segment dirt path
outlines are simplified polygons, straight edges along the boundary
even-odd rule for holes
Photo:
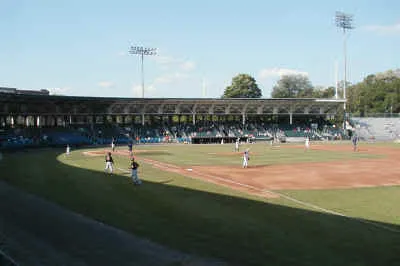
[[[37,197],[23,192],[0,181],[0,250],[8,255],[16,261],[19,265],[40,266],[67,265],[116,265],[120,266],[125,265],[225,265],[218,261],[197,258],[177,251],[172,250],[138,237],[71,212]]]
[[[385,155],[385,158],[377,159],[365,159],[323,162],[300,163],[284,165],[273,165],[255,166],[244,169],[239,166],[201,166],[183,167],[146,158],[140,158],[140,160],[153,165],[153,166],[163,170],[203,180],[253,194],[269,198],[278,196],[269,190],[296,190],[346,188],[383,186],[389,186],[400,185],[400,149],[386,147],[372,146],[360,147],[359,152],[363,153]],[[351,146],[339,145],[312,145],[313,150],[352,152]],[[288,145],[280,148],[283,149],[303,149],[303,145]],[[123,155],[129,155],[124,150],[117,153]],[[104,152],[96,152],[92,155],[104,155]],[[139,156],[147,151],[138,151]]]
[[[343,188],[386,186],[400,185],[400,149],[371,146],[369,147],[361,147],[360,152],[371,154],[376,154],[385,155],[385,158],[377,159],[370,159],[350,160],[327,162],[300,163],[284,165],[258,166],[245,169],[235,166],[197,166],[193,168],[203,173],[217,175],[226,179],[245,183],[261,189],[275,190],[296,189],[320,189]],[[315,150],[351,152],[351,147],[340,145],[317,145],[312,147]],[[303,149],[303,146],[288,146],[284,148],[291,149],[296,148]]]

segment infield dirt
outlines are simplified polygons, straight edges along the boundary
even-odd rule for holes
[[[185,167],[146,158],[140,158],[140,153],[150,152],[146,150],[139,150],[135,151],[135,155],[140,160],[162,170],[171,172],[217,184],[265,197],[278,197],[272,190],[297,190],[350,188],[400,185],[400,149],[376,146],[360,148],[358,152],[363,153],[379,155],[384,155],[383,158],[377,158],[323,162],[312,162],[288,164],[251,166],[248,168],[244,169],[239,166],[224,166],[214,165]],[[337,145],[313,145],[311,149],[316,150],[348,152],[353,152],[349,146]],[[281,149],[303,149],[303,145],[292,145],[281,147]],[[104,155],[105,151],[91,151],[84,154],[93,156]],[[127,151],[117,151],[116,154],[129,156]],[[220,156],[225,156],[228,154],[224,153]],[[232,156],[238,154],[232,152]]]

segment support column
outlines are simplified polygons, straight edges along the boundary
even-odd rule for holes
[[[246,120],[245,113],[242,113],[242,121],[243,127],[245,124]]]
[[[193,113],[193,120],[192,118],[193,121],[192,122],[194,126],[196,123],[196,115],[197,114]]]
[[[90,128],[93,133],[94,130],[94,126],[96,123],[96,116],[94,115],[92,115],[92,122],[90,124]]]
[[[67,121],[66,123],[67,119],[67,118],[64,114],[62,117],[62,126],[65,127],[66,127]]]
[[[289,113],[290,119],[290,125],[292,125],[293,121],[293,113],[291,112]]]
[[[143,127],[145,123],[145,116],[143,112],[142,114],[142,123]]]

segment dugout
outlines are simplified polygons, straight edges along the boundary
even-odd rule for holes
[[[238,138],[239,137],[192,137],[192,144],[220,144],[222,140],[223,140],[225,144],[228,143],[235,143]],[[240,136],[239,141],[243,142],[247,142],[248,138],[249,137],[241,137]]]

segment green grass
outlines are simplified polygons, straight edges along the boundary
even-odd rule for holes
[[[198,146],[194,149],[192,145],[186,145],[176,146],[172,145],[166,146],[137,146],[135,150],[150,150],[151,152],[138,154],[142,157],[146,157],[153,158],[157,160],[183,166],[198,165],[241,165],[242,152],[238,152],[237,155],[227,154],[233,152],[234,145],[202,145]],[[368,158],[381,158],[381,155],[374,155],[365,153],[339,152],[315,150],[311,150],[307,152],[300,148],[285,148],[286,144],[281,147],[272,148],[268,145],[264,143],[255,145],[247,144],[241,146],[241,151],[250,148],[251,158],[251,165],[293,164],[293,163],[350,160]],[[347,144],[350,152],[352,147]]]
[[[322,206],[327,209],[342,213],[348,216],[393,224],[400,226],[400,204],[394,204],[400,200],[400,186],[394,186],[392,187],[381,187],[365,188],[347,189],[325,190],[299,191],[281,191],[285,194],[300,200],[314,204],[318,206]]]
[[[0,164],[1,179],[13,185],[57,203],[69,209],[170,247],[198,255],[219,258],[235,265],[400,265],[400,234],[392,232],[342,217],[316,212],[284,199],[265,199],[156,169],[141,162],[140,177],[145,181],[142,187],[133,186],[128,176],[122,173],[111,175],[103,173],[103,157],[84,157],[80,151],[74,151],[68,158],[52,150],[46,151],[8,154]],[[398,215],[400,211],[400,187],[319,191],[283,191],[294,197],[327,208],[343,212],[347,215],[365,218],[400,230]],[[153,153],[139,155],[177,164],[225,165],[240,164],[240,157],[225,156],[217,160],[213,157],[205,156],[213,152],[230,152],[233,146],[196,146],[172,145],[168,146],[141,146],[137,148],[149,150],[154,149]],[[301,149],[271,150],[269,146],[255,145],[250,150],[261,153],[252,158],[252,163],[292,163],[304,161],[311,161],[368,158],[367,154],[355,153],[316,152],[304,153]],[[116,156],[117,167],[126,168],[128,164],[127,158]]]

